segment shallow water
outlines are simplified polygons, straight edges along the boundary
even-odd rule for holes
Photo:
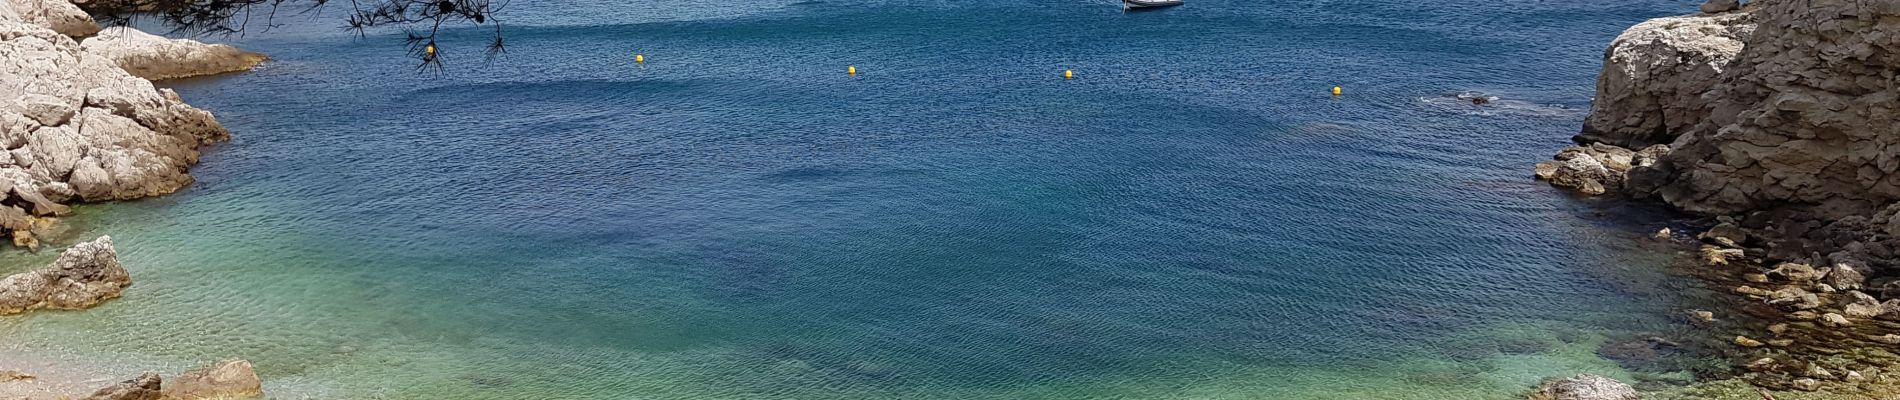
[[[207,151],[196,184],[181,194],[146,201],[82,207],[74,237],[112,234],[137,282],[123,299],[83,313],[44,313],[0,319],[6,342],[47,354],[128,359],[179,369],[234,355],[256,361],[273,398],[374,399],[659,398],[1235,398],[1506,399],[1544,375],[1583,372],[1627,375],[1592,352],[1605,337],[1661,328],[1685,285],[1663,271],[1670,250],[1631,239],[1657,227],[1599,215],[1620,205],[1575,199],[1528,178],[1529,165],[1562,145],[1586,112],[1602,45],[1642,18],[1689,11],[1689,5],[1662,1],[1485,2],[1316,1],[1292,3],[1204,0],[1166,11],[1123,14],[1107,2],[757,1],[643,3],[517,0],[505,17],[510,53],[488,64],[478,54],[483,30],[457,30],[445,45],[446,75],[417,74],[391,32],[361,38],[336,33],[334,17],[286,19],[277,30],[224,39],[276,58],[253,73],[172,83],[188,101],[219,113],[234,139]],[[1499,99],[1481,107],[1457,98],[1472,91]],[[1630,220],[1661,221],[1670,216],[1638,207]],[[51,256],[10,256],[20,269]]]

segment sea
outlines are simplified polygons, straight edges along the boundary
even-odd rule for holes
[[[110,234],[135,282],[121,298],[91,310],[0,317],[0,343],[22,352],[171,375],[233,356],[254,362],[270,399],[1518,399],[1543,377],[1590,373],[1643,382],[1682,380],[1688,371],[1635,371],[1599,353],[1602,344],[1668,330],[1704,289],[1672,262],[1681,250],[1647,237],[1686,218],[1643,203],[1578,197],[1533,179],[1531,166],[1567,144],[1588,112],[1604,48],[1622,30],[1647,18],[1694,12],[1688,0],[1189,0],[1183,6],[1133,13],[1101,0],[514,0],[494,14],[507,51],[487,56],[495,25],[445,24],[438,40],[441,68],[417,65],[399,28],[343,30],[348,4],[285,11],[238,34],[197,37],[267,54],[273,59],[250,72],[161,83],[228,126],[232,140],[205,148],[192,186],[161,198],[80,206],[50,250],[0,255],[0,273],[44,266],[62,245]]]

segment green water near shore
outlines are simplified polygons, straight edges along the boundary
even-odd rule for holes
[[[719,344],[718,331],[747,328],[748,323],[711,313],[694,316],[719,327],[674,326],[663,316],[632,316],[624,321],[658,328],[638,333],[641,349],[590,345],[589,332],[573,332],[551,341],[484,332],[480,323],[442,319],[481,305],[430,296],[427,289],[390,285],[401,270],[335,274],[345,262],[377,262],[360,252],[326,246],[324,240],[290,232],[251,236],[179,234],[180,221],[153,217],[166,214],[153,208],[232,207],[222,218],[249,220],[284,215],[238,191],[226,202],[202,199],[85,206],[71,223],[71,239],[111,232],[137,282],[124,298],[84,312],[45,312],[0,320],[0,341],[46,354],[97,359],[122,359],[154,369],[179,371],[226,357],[244,357],[257,363],[273,399],[608,397],[637,392],[641,398],[854,398],[1154,398],[1509,399],[1544,377],[1589,372],[1630,380],[1630,374],[1594,352],[1611,335],[1667,329],[1669,305],[1580,312],[1560,319],[1494,323],[1409,339],[1385,354],[1346,362],[1284,363],[1213,354],[1191,358],[1171,357],[1148,368],[1076,379],[1049,377],[1032,384],[986,385],[959,382],[936,385],[889,385],[905,377],[874,357],[840,358],[822,354],[822,349],[859,346],[842,337],[836,342],[783,342],[767,347]],[[1606,267],[1601,273],[1620,275],[1628,292],[1663,298],[1678,297],[1679,277],[1640,266],[1668,261],[1661,247],[1629,240],[1633,254],[1656,253],[1655,258]],[[47,262],[53,252],[30,256],[9,253],[9,271]],[[762,375],[783,379],[733,387],[734,376],[753,381]],[[812,381],[833,382],[837,386],[809,387]],[[182,226],[222,224],[184,221]],[[1315,346],[1291,341],[1286,346]]]

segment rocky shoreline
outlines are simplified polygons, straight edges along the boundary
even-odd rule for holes
[[[187,169],[198,161],[198,148],[227,139],[229,134],[209,112],[184,103],[174,91],[155,87],[151,81],[248,70],[266,58],[228,46],[159,37],[125,27],[101,29],[83,9],[65,0],[0,0],[0,100],[0,146],[0,229],[18,248],[39,249],[42,239],[59,230],[58,218],[74,212],[67,204],[141,198],[169,194],[191,183]],[[50,266],[0,278],[0,316],[44,309],[78,311],[118,297],[131,282],[131,276],[120,263],[109,236],[71,246]],[[205,369],[186,372],[165,383],[153,372],[95,391],[84,399],[182,399],[255,397],[262,387],[250,363],[232,358]],[[74,382],[40,382],[40,376],[0,361],[0,399],[78,398]]]
[[[1696,313],[1689,320],[1707,323],[1706,337],[1716,339],[1734,366],[1723,375],[1726,397],[1705,393],[1703,398],[1890,398],[1900,391],[1900,296],[1900,147],[1890,147],[1900,142],[1900,0],[1757,0],[1741,6],[1733,0],[1710,0],[1697,15],[1653,19],[1624,31],[1606,51],[1593,108],[1575,144],[1535,166],[1535,177],[1580,193],[1656,201],[1705,218],[1712,227],[1696,236],[1694,252],[1713,283],[1730,289],[1737,303],[1732,310]]]

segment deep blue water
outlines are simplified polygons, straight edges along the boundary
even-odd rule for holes
[[[337,31],[339,14],[281,19],[282,28],[220,39],[275,58],[252,73],[172,83],[187,100],[217,113],[234,138],[205,152],[197,183],[177,196],[82,209],[84,233],[114,235],[139,282],[122,300],[86,313],[48,313],[0,327],[56,347],[141,356],[184,366],[237,354],[258,362],[270,392],[281,398],[1328,398],[1433,399],[1512,398],[1540,376],[1579,372],[1623,373],[1591,353],[1602,338],[1661,325],[1681,286],[1662,272],[1667,250],[1635,241],[1665,216],[1642,208],[1599,214],[1616,205],[1577,199],[1529,179],[1530,166],[1564,144],[1586,113],[1603,45],[1642,18],[1692,11],[1687,1],[1192,1],[1182,8],[1127,14],[1104,1],[516,1],[502,15],[510,51],[492,62],[480,55],[486,29],[456,29],[443,41],[444,73],[418,73],[393,31],[360,38]],[[1537,353],[1499,350],[1496,342],[1525,339],[1549,345]],[[1454,97],[1469,91],[1500,98],[1481,108]]]

